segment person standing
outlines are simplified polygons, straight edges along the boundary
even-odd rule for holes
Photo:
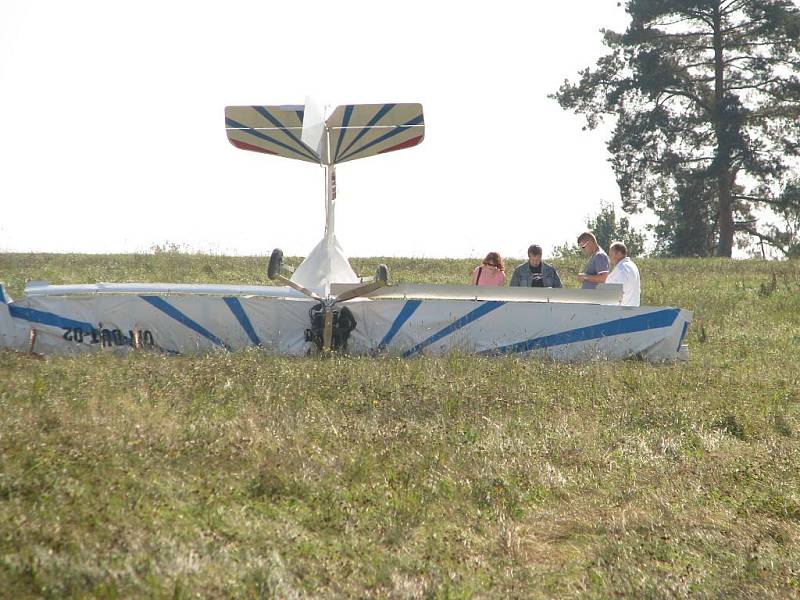
[[[496,252],[489,252],[484,259],[481,265],[475,268],[472,275],[472,284],[483,286],[503,286],[505,282],[504,262],[501,256]]]
[[[604,283],[609,272],[609,257],[605,252],[598,244],[596,238],[593,233],[587,231],[581,234],[578,238],[577,242],[582,251],[589,259],[583,272],[578,274],[577,278],[581,283],[581,288],[586,289],[595,289],[600,283]]]
[[[561,288],[562,284],[557,271],[554,267],[542,261],[542,249],[539,245],[533,244],[528,249],[528,262],[519,265],[514,271],[511,279],[510,286],[517,287],[542,287]]]
[[[626,306],[640,306],[640,276],[638,268],[634,263],[627,255],[627,249],[623,242],[613,242],[609,248],[609,255],[615,266],[606,279],[605,283],[623,284],[623,291],[621,305]]]

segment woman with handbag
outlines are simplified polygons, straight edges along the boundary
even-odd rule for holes
[[[504,262],[501,256],[496,252],[489,252],[484,259],[481,265],[475,268],[472,274],[472,284],[483,286],[503,286],[505,282]]]

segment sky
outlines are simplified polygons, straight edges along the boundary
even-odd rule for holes
[[[288,255],[307,255],[324,231],[324,180],[321,166],[238,150],[226,142],[224,106],[248,104],[302,104],[309,94],[330,104],[353,103],[421,102],[425,113],[426,140],[415,148],[350,162],[337,167],[336,235],[349,256],[478,257],[490,251],[521,258],[530,243],[540,243],[549,254],[555,246],[574,240],[603,201],[620,205],[602,131],[582,132],[583,118],[564,111],[546,96],[603,54],[600,28],[624,29],[627,19],[615,0],[563,0],[547,2],[322,2],[140,0],[134,3],[84,0],[3,0],[0,4],[0,251],[71,252],[147,252],[160,245],[220,254],[265,255],[278,246]]]

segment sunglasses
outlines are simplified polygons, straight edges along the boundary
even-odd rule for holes
[[[585,243],[579,244],[580,249],[581,248],[585,248],[588,244],[588,242],[583,242]]]
[[[493,263],[484,263],[485,266],[489,266],[497,268],[499,268],[499,264]]]

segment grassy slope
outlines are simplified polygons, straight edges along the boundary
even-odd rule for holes
[[[0,596],[217,596],[562,597],[582,594],[588,597],[783,597],[800,593],[800,263],[647,260],[642,262],[645,303],[682,306],[697,311],[688,339],[693,357],[687,365],[655,366],[638,362],[575,364],[452,356],[435,360],[336,358],[328,360],[274,358],[255,351],[199,357],[166,358],[144,354],[122,359],[109,354],[41,361],[0,352]],[[45,278],[54,283],[107,280],[263,282],[264,259],[163,254],[152,256],[0,255],[0,275],[18,296],[25,278]],[[388,260],[396,281],[465,281],[473,261]],[[378,260],[353,261],[369,272]],[[563,276],[580,266],[559,264]]]

